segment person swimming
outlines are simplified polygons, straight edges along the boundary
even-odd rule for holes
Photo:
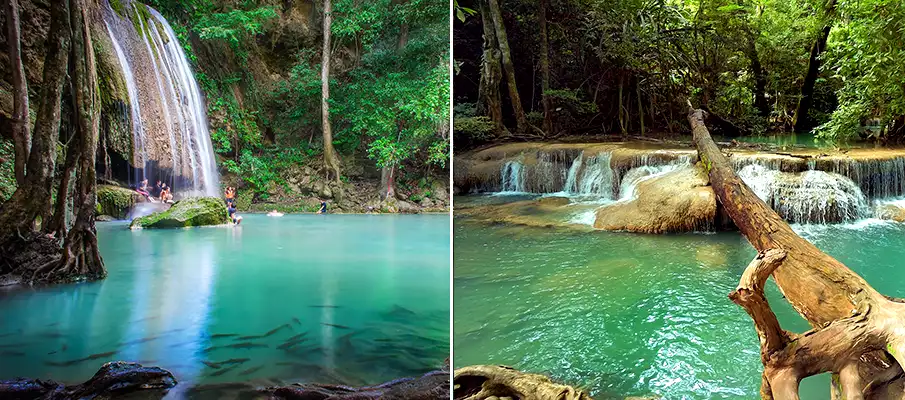
[[[275,210],[273,210],[267,214],[268,216],[275,217],[280,217],[284,215],[284,214],[274,209]]]

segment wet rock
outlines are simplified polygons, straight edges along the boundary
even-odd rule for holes
[[[0,381],[0,398],[9,399],[34,399],[51,400],[98,399],[115,398],[139,391],[149,391],[147,398],[163,398],[167,389],[174,387],[177,383],[176,379],[169,371],[156,367],[145,367],[137,363],[116,361],[104,364],[98,372],[89,380],[79,385],[66,386],[51,380],[44,380],[20,378],[8,381]]]
[[[175,203],[168,210],[143,217],[134,219],[130,225],[130,229],[153,228],[175,228],[210,225],[220,225],[230,223],[223,201],[217,198],[186,198]]]
[[[633,198],[602,207],[597,211],[594,225],[596,229],[645,233],[686,232],[708,230],[713,227],[717,211],[715,194],[711,188],[706,174],[700,167],[688,167],[644,180],[637,184]]]
[[[111,185],[97,185],[97,196],[96,211],[97,215],[106,215],[116,219],[122,219],[126,218],[133,206],[138,203],[143,202],[146,200],[143,196],[130,189]]]
[[[888,220],[892,220],[898,222],[905,222],[905,207],[898,204],[892,203],[886,203],[877,205],[874,211],[876,218]]]
[[[394,400],[427,400],[446,399],[450,398],[449,371],[440,370],[431,372],[417,378],[401,378],[383,384],[358,388],[349,386],[308,383],[262,389],[261,391],[269,394],[275,399],[308,400],[365,400],[369,399]]]
[[[113,217],[108,215],[99,215],[96,217],[96,221],[101,222],[107,222],[114,221],[117,219]]]

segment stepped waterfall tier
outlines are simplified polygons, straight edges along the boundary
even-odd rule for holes
[[[160,180],[171,186],[176,193],[215,196],[219,193],[219,178],[208,126],[204,98],[177,36],[166,19],[153,8],[134,2],[127,6],[125,15],[121,15],[108,6],[103,9],[104,22],[125,79],[129,100],[128,119],[131,123],[133,140],[132,169],[129,178],[134,184],[146,179],[152,182]]]
[[[637,188],[640,183],[660,179],[663,175],[682,168],[691,168],[698,162],[697,155],[690,148],[674,147],[658,147],[633,143],[581,144],[529,144],[502,145],[460,156],[456,163],[455,184],[460,192],[513,194],[568,197],[574,203],[598,202],[609,208],[609,203],[630,201],[638,197]],[[731,165],[757,195],[788,221],[794,223],[818,224],[850,222],[888,214],[888,207],[905,195],[905,151],[888,150],[870,151],[865,149],[836,154],[824,154],[804,151],[799,154],[759,152],[744,150],[730,155]],[[587,210],[584,215],[571,219],[592,225],[595,219]],[[711,223],[706,225],[712,227],[721,225]],[[697,168],[707,168],[701,164]]]

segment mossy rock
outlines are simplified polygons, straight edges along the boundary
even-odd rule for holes
[[[97,190],[97,196],[96,211],[97,215],[107,215],[117,219],[125,219],[131,209],[135,203],[142,200],[139,194],[129,189],[111,185],[98,185]]]
[[[153,228],[180,228],[185,227],[228,224],[229,220],[225,205],[220,198],[200,197],[198,198],[186,198],[175,203],[172,207],[165,211],[134,219],[130,225],[130,229]]]

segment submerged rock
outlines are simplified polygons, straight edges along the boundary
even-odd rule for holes
[[[163,398],[166,390],[175,386],[177,382],[175,378],[169,371],[156,367],[145,367],[137,363],[116,361],[104,364],[98,372],[89,380],[79,385],[67,386],[51,380],[46,380],[19,378],[14,380],[0,381],[0,398],[21,399],[41,399],[52,400],[117,398],[138,391],[158,392],[157,396],[150,396],[146,398]]]
[[[416,378],[400,378],[378,385],[357,388],[343,385],[320,384],[314,383],[296,384],[285,386],[262,389],[261,392],[270,394],[273,399],[313,399],[336,400],[357,400],[372,399],[395,400],[427,400],[446,399],[450,398],[449,370],[444,369],[428,373]]]
[[[595,229],[649,233],[686,232],[712,229],[716,218],[717,210],[716,198],[705,172],[697,167],[687,167],[660,175],[641,180],[637,185],[630,199],[603,206],[596,211]]]
[[[203,197],[199,198],[187,198],[174,203],[169,209],[165,211],[134,219],[130,225],[130,229],[153,228],[175,228],[211,225],[220,225],[229,223],[229,218],[223,201],[217,198]]]

